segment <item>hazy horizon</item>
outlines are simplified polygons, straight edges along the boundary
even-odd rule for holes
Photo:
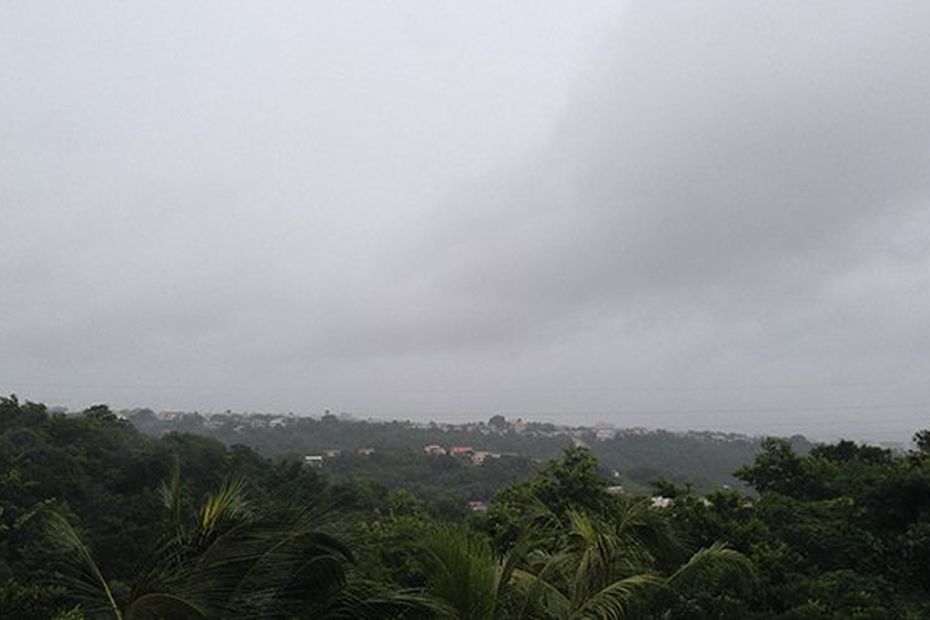
[[[922,2],[589,2],[582,6],[555,1],[442,3],[406,0],[392,3],[5,3],[0,12],[0,215],[5,235],[0,250],[0,393],[77,409],[99,402],[121,408],[318,414],[326,409],[362,417],[455,421],[495,415],[557,422],[897,441],[930,424],[930,36],[930,5]]]
[[[809,440],[817,442],[829,442],[841,439],[852,439],[868,443],[900,443],[907,445],[911,443],[913,433],[899,436],[888,434],[875,436],[851,434],[841,430],[834,433],[802,433],[791,429],[793,423],[775,425],[767,430],[753,430],[751,426],[743,428],[734,427],[728,428],[711,425],[689,426],[687,422],[662,425],[663,416],[687,413],[719,413],[715,410],[683,412],[679,411],[657,411],[561,412],[555,415],[499,411],[483,414],[479,412],[467,412],[449,415],[425,412],[399,412],[395,413],[335,410],[327,408],[318,411],[296,410],[201,410],[194,408],[161,409],[140,405],[113,405],[107,402],[90,402],[69,405],[42,402],[51,409],[77,415],[87,408],[98,405],[106,405],[117,413],[150,410],[156,413],[214,415],[246,415],[319,418],[331,414],[344,419],[357,421],[462,424],[484,423],[495,415],[504,415],[509,422],[520,421],[531,423],[551,423],[563,426],[592,427],[607,426],[619,430],[640,429],[677,432],[711,432],[730,433],[754,437],[803,435]],[[41,402],[27,396],[15,395],[21,401]],[[775,407],[760,413],[785,413]],[[721,413],[736,413],[733,409]],[[740,412],[753,413],[746,410]]]

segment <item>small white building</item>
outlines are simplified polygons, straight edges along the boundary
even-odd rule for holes
[[[323,467],[323,455],[306,455],[304,458],[304,466],[319,469]]]
[[[472,500],[467,503],[472,512],[476,512],[483,513],[488,511],[488,506],[485,501],[477,500]]]
[[[471,458],[472,463],[476,465],[481,465],[489,458],[493,459],[500,458],[501,454],[492,452],[484,451],[475,451]]]

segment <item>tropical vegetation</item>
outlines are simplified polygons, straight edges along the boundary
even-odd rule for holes
[[[917,433],[914,449],[904,455],[848,441],[818,446],[800,455],[787,440],[766,439],[758,456],[735,473],[752,489],[721,488],[702,494],[686,484],[656,479],[649,494],[618,493],[589,450],[575,446],[526,475],[499,487],[486,513],[434,502],[429,496],[360,479],[335,479],[296,460],[266,458],[247,447],[187,433],[146,436],[102,405],[75,415],[62,415],[11,396],[0,401],[0,618],[456,618],[460,619],[669,618],[926,618],[930,610],[930,431]]]

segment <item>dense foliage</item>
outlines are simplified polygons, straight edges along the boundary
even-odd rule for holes
[[[159,417],[149,409],[138,409],[124,412],[138,430],[157,436],[172,432],[188,432],[214,437],[229,445],[244,444],[271,458],[320,454],[333,449],[342,449],[343,457],[332,462],[336,477],[353,476],[376,480],[390,488],[416,486],[420,492],[450,491],[487,500],[494,489],[530,471],[529,462],[557,458],[568,445],[584,445],[590,448],[605,472],[613,475],[615,482],[637,492],[647,492],[650,482],[660,477],[707,491],[725,485],[744,487],[732,473],[755,457],[761,449],[761,439],[736,434],[701,432],[674,433],[660,430],[569,427],[507,419],[497,414],[487,422],[464,424],[420,424],[347,419],[328,414],[319,418],[263,415],[215,414],[208,417],[193,413]],[[453,475],[435,476],[426,465],[422,447],[433,444],[444,446],[471,446],[477,449],[511,455],[507,476],[501,477],[488,472],[460,470]],[[376,448],[383,458],[395,461],[387,466],[378,460],[354,459],[346,463],[345,455],[362,448]],[[810,445],[801,435],[791,438],[792,445],[800,452],[808,452]],[[389,474],[403,470],[404,475],[392,479]],[[446,475],[454,469],[451,459]]]
[[[327,618],[930,618],[930,432],[918,433],[916,450],[903,456],[846,441],[798,454],[787,440],[766,439],[758,456],[737,473],[756,493],[721,488],[702,496],[688,486],[658,479],[653,492],[667,501],[614,493],[591,451],[576,446],[532,472],[521,472],[498,491],[487,513],[465,514],[461,505],[351,477],[336,478],[295,461],[266,459],[249,448],[191,434],[145,435],[101,405],[77,415],[52,415],[42,405],[0,398],[0,617],[21,618]],[[418,468],[395,454],[378,462],[383,470],[398,466],[405,476]],[[436,476],[452,462],[438,460]]]

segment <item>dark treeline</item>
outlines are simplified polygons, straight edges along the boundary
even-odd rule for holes
[[[765,439],[756,458],[736,473],[754,492],[723,488],[701,495],[686,485],[658,479],[650,493],[669,499],[658,506],[647,497],[612,494],[594,455],[583,447],[568,447],[556,459],[520,473],[496,493],[486,514],[465,514],[452,502],[352,477],[340,479],[288,459],[270,460],[247,447],[176,431],[159,437],[148,436],[100,405],[77,415],[49,414],[44,405],[0,399],[0,618],[367,618],[927,618],[930,613],[930,431],[916,434],[917,450],[901,455],[848,441],[818,446],[801,455],[786,440]]]

